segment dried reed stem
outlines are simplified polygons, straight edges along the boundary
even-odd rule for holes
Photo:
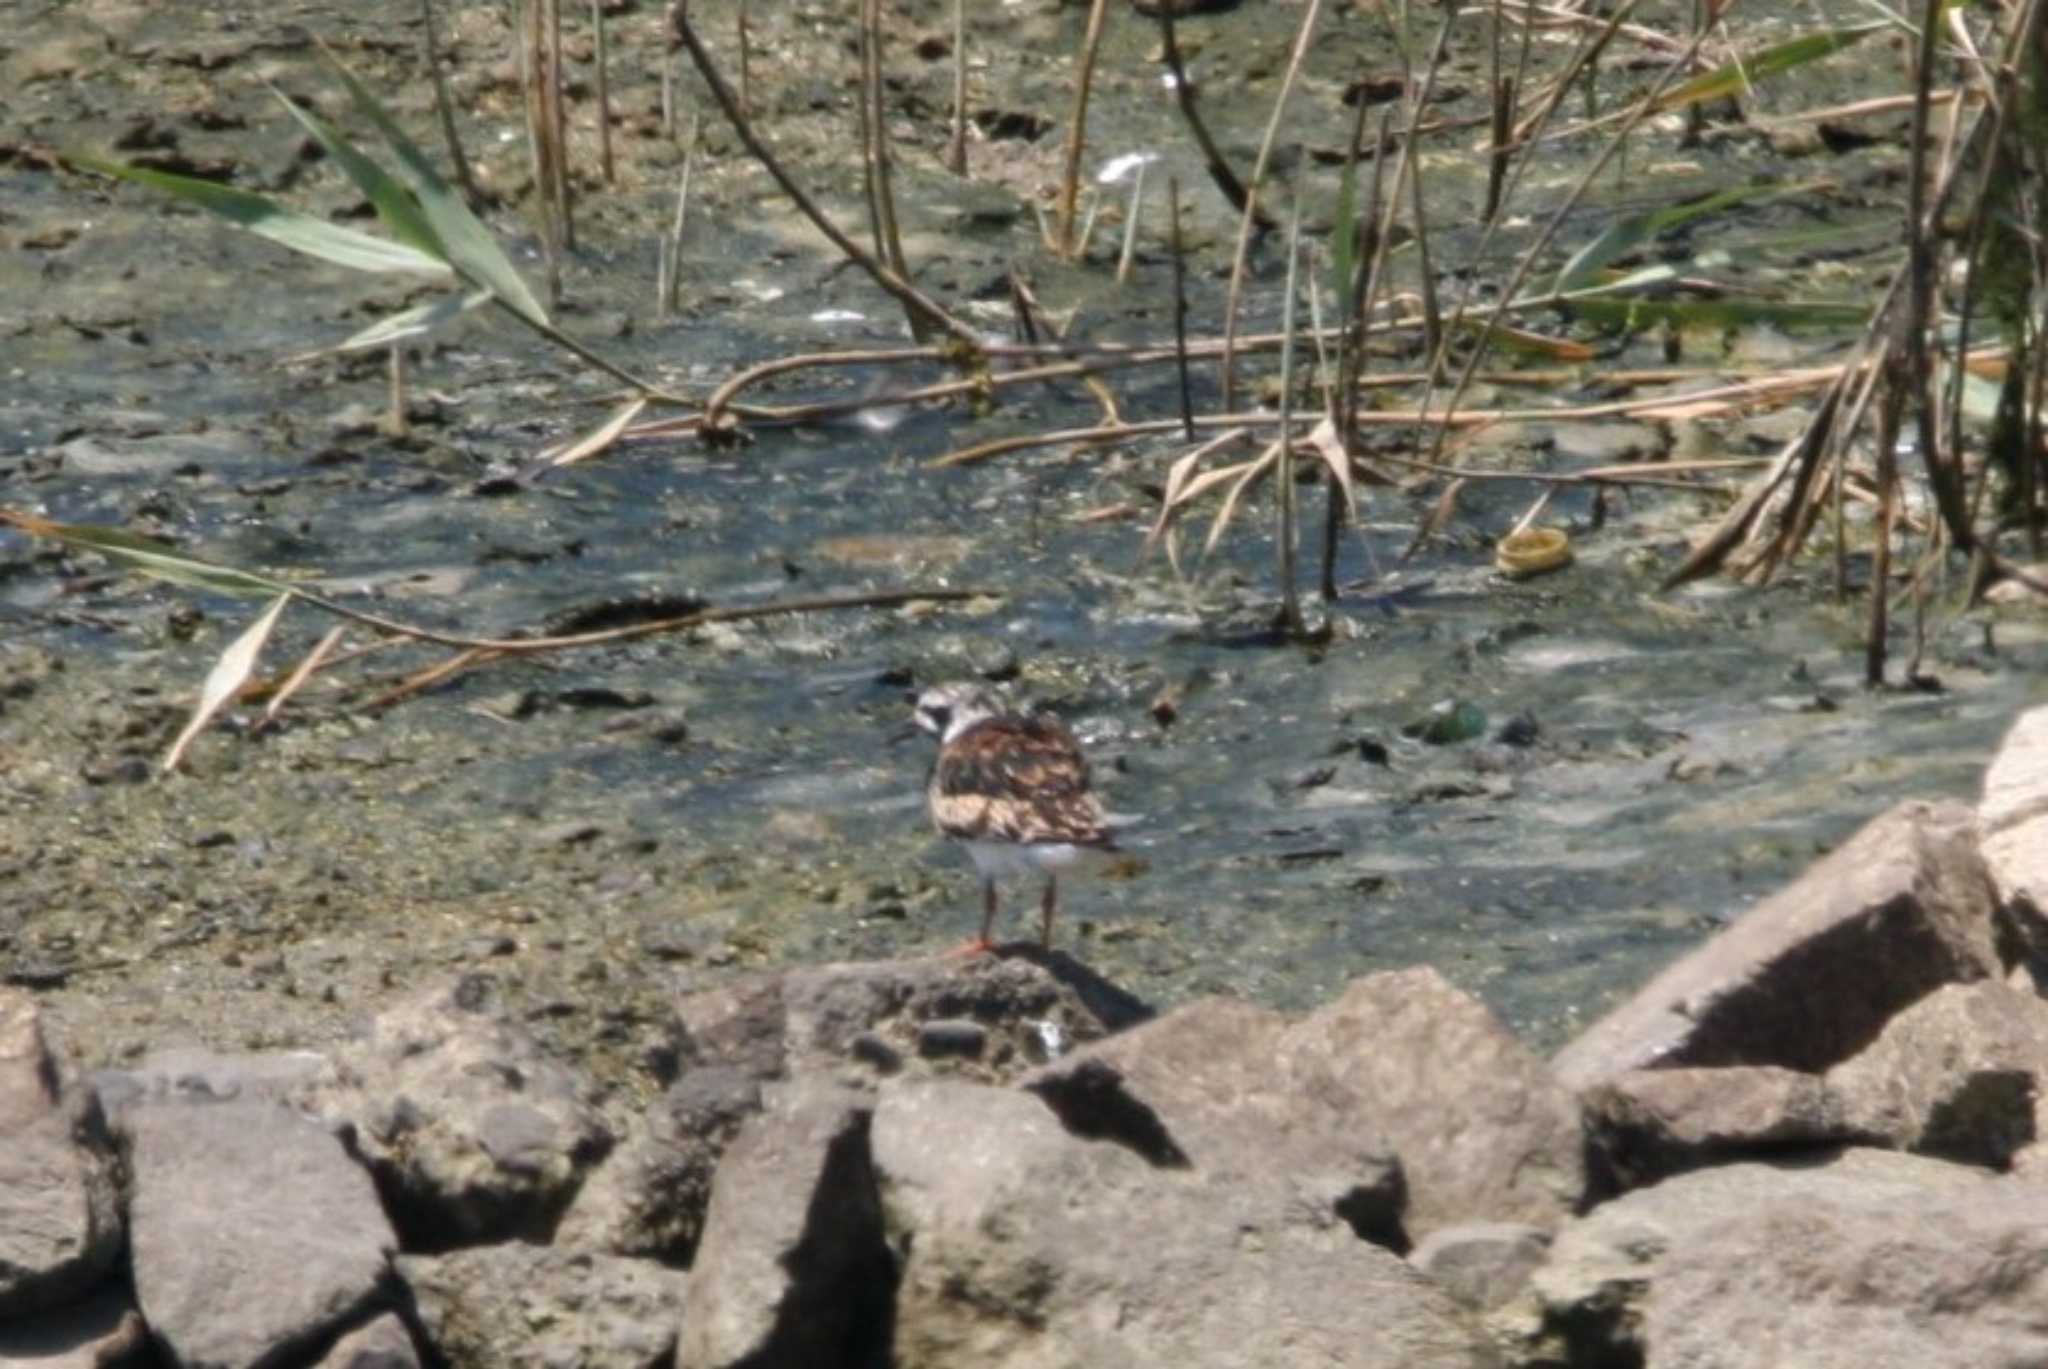
[[[1224,315],[1224,349],[1219,368],[1222,403],[1226,409],[1234,405],[1235,391],[1232,347],[1242,292],[1250,239],[1255,220],[1258,188],[1262,183],[1281,120],[1321,13],[1321,0],[1307,0],[1280,89],[1276,96],[1254,165],[1251,188],[1239,224]]]
[[[446,76],[441,65],[433,0],[421,0],[424,56],[434,89],[437,116],[455,175],[467,203],[475,210],[485,202],[478,190],[455,123],[452,100]]]
[[[614,157],[611,133],[611,111],[609,94],[607,33],[602,8],[602,0],[591,0],[591,21],[595,36],[597,118],[600,140],[601,173],[606,184],[611,186],[616,182]]]
[[[966,0],[955,0],[953,11],[953,55],[954,61],[953,102],[947,160],[948,169],[955,175],[964,178],[968,175],[966,143],[968,85],[967,74],[965,10]]]
[[[1093,74],[1107,7],[1107,0],[1092,0],[1075,77],[1075,87],[1061,180],[1056,205],[1053,248],[1060,256],[1072,260],[1077,254],[1075,226],[1081,161],[1085,144],[1087,111]]]

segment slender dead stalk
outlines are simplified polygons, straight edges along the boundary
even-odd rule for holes
[[[668,233],[661,241],[658,254],[658,308],[663,316],[672,317],[679,309],[681,255],[690,185],[698,148],[698,120],[693,114],[672,222]]]
[[[1158,5],[1158,17],[1162,34],[1162,49],[1177,107],[1202,153],[1211,180],[1238,213],[1252,213],[1260,231],[1269,231],[1277,225],[1256,206],[1252,196],[1230,166],[1199,113],[1196,87],[1188,77],[1177,41],[1174,3]]]
[[[879,0],[862,0],[860,34],[862,97],[860,104],[865,190],[875,250],[902,279],[912,278],[901,240],[895,206],[881,58],[882,37]],[[929,340],[934,327],[914,306],[905,308],[912,335],[920,344]]]
[[[547,49],[543,90],[555,153],[552,164],[553,183],[551,189],[559,219],[561,239],[564,250],[573,252],[577,246],[567,166],[568,150],[566,104],[565,48],[562,35],[561,0],[544,0],[547,22]]]
[[[1195,434],[1186,324],[1188,311],[1186,289],[1184,244],[1182,236],[1179,181],[1177,176],[1169,176],[1169,214],[1170,248],[1173,266],[1175,353],[1178,375],[1178,394],[1185,438],[1194,442]]]
[[[860,248],[815,203],[760,138],[689,21],[687,0],[676,0],[669,12],[672,28],[688,50],[700,74],[743,143],[799,209],[838,250],[908,308],[914,308],[971,349],[981,346],[976,330],[953,316],[907,279]]]
[[[1262,183],[1283,116],[1321,13],[1321,0],[1308,0],[1299,24],[1290,57],[1255,160],[1247,202],[1240,219],[1224,313],[1224,349],[1219,368],[1223,407],[1231,408],[1236,400],[1231,345],[1235,335],[1251,235],[1255,224],[1258,187]]]
[[[561,290],[560,259],[562,246],[559,221],[552,191],[556,182],[552,168],[559,151],[543,92],[546,78],[544,11],[547,0],[522,0],[519,38],[520,74],[527,128],[537,230],[550,309],[559,307]]]
[[[425,61],[434,87],[437,118],[449,153],[451,165],[466,202],[475,210],[485,203],[477,187],[455,123],[452,100],[446,75],[440,60],[434,0],[422,0],[422,37]]]
[[[1291,636],[1300,636],[1305,631],[1297,582],[1296,491],[1293,452],[1293,386],[1294,334],[1301,242],[1303,168],[1307,160],[1305,154],[1297,165],[1294,201],[1288,240],[1288,265],[1282,311],[1282,342],[1280,360],[1280,390],[1275,478],[1276,487],[1278,562],[1281,597],[1279,628]]]
[[[591,20],[595,36],[596,90],[597,114],[600,143],[601,175],[608,186],[616,183],[614,158],[611,133],[611,111],[609,94],[607,34],[602,8],[602,0],[591,0]]]
[[[1093,74],[1109,0],[1092,0],[1075,75],[1075,86],[1055,215],[1053,248],[1062,258],[1073,259],[1077,254],[1076,220],[1081,161],[1085,145],[1087,113]]]
[[[953,54],[954,62],[953,103],[947,162],[949,169],[955,176],[967,177],[967,111],[968,89],[966,47],[965,0],[955,0],[953,11]]]

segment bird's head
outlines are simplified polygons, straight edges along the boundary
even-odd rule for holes
[[[916,727],[947,743],[978,722],[998,714],[1001,710],[991,694],[977,685],[962,682],[931,686],[914,698],[914,721]]]

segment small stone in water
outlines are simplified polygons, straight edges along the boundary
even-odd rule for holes
[[[926,1058],[946,1056],[980,1057],[986,1040],[986,1030],[977,1023],[963,1019],[938,1019],[921,1024],[919,1031],[919,1053]]]

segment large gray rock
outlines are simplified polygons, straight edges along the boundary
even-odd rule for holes
[[[1910,1369],[1929,1365],[2036,1366],[2048,1362],[2048,1327],[2038,1311],[2048,1303],[2048,1189],[1965,1166],[1891,1152],[1851,1149],[1821,1163],[1798,1165],[1734,1164],[1685,1174],[1610,1202],[1564,1230],[1532,1279],[1529,1299],[1494,1323],[1520,1340],[1524,1362],[1643,1365],[1647,1369],[1749,1369],[1761,1363],[1807,1369]]]
[[[816,1078],[770,1088],[767,1109],[743,1125],[719,1164],[696,1261],[689,1272],[681,1338],[676,1359],[678,1369],[755,1369],[773,1365],[803,1365],[810,1369],[848,1369],[888,1363],[893,1262],[883,1237],[869,1149],[870,1099]]]
[[[513,1242],[429,1256],[400,1256],[398,1269],[412,1290],[423,1327],[451,1369],[665,1369],[672,1364],[681,1312],[683,1274],[652,1262]]]
[[[1568,1216],[1584,1191],[1583,1141],[1577,1103],[1485,1007],[1426,968],[1369,976],[1352,984],[1337,1000],[1295,1022],[1244,1003],[1202,999],[1039,1070],[1029,1081],[1081,1135],[1114,1135],[1146,1153],[1262,1185],[1283,1181],[1338,1203],[1359,1231],[1398,1250],[1439,1226],[1473,1220],[1522,1221],[1549,1228]],[[1397,1161],[1399,1181],[1383,1178]]]
[[[1589,1141],[1600,1158],[1605,1185],[1620,1189],[1634,1188],[1683,1171],[1740,1159],[1782,1155],[1789,1151],[1881,1142],[1880,1135],[1854,1124],[1843,1098],[1820,1076],[1769,1066],[1735,1066],[1718,1069],[1656,1069],[1625,1072],[1586,1090],[1582,1095]]]
[[[235,1100],[217,1103],[145,1100],[123,1108],[116,1122],[129,1165],[131,1265],[138,1302],[152,1331],[186,1369],[227,1369],[283,1363],[308,1354],[387,1295],[388,1254],[397,1244],[369,1177],[331,1132],[276,1102]]]
[[[1145,1014],[1143,1006],[1063,960],[1054,971],[1023,957],[980,956],[813,966],[754,976],[684,995],[677,1004],[676,1078],[579,1194],[556,1236],[565,1243],[687,1264],[693,1259],[717,1162],[741,1124],[760,1110],[762,1084],[802,1076],[828,1079],[861,1090],[890,1075],[941,1073],[999,1082]]]
[[[1067,1369],[1107,1365],[1245,1369],[1322,1364],[1409,1369],[1491,1365],[1495,1358],[1448,1296],[1387,1251],[1358,1238],[1329,1210],[1276,1208],[1253,1188],[1151,1162],[1124,1144],[1074,1137],[1043,1105],[1025,1094],[962,1082],[924,1080],[895,1082],[882,1091],[873,1126],[873,1154],[891,1243],[902,1257],[892,1361],[897,1369]]]
[[[298,1091],[297,1098],[314,1113],[351,1127],[356,1148],[371,1167],[407,1250],[433,1250],[513,1238],[547,1240],[588,1171],[608,1152],[612,1138],[589,1099],[590,1088],[580,1076],[545,1054],[529,1035],[497,1014],[488,978],[470,975],[379,1013],[362,1037],[337,1053],[332,1079],[323,1076]]]
[[[56,1059],[48,1049],[35,1001],[27,993],[0,987],[0,1320],[28,1316],[82,1295],[107,1273],[119,1251],[122,1233],[111,1146],[91,1093],[81,1090],[65,1096]]]
[[[1975,816],[1959,804],[1909,802],[1882,814],[1785,889],[1758,904],[1709,942],[1679,960],[1561,1051],[1552,1064],[1566,1084],[1579,1090],[1631,1069],[1752,1064],[1820,1072],[1849,1057],[1873,1040],[1893,1014],[1943,984],[1999,977],[2005,968],[1995,947],[1996,888],[1977,848]]]
[[[1406,1195],[1400,1163],[1376,1126],[1370,1099],[1339,1071],[1309,1069],[1316,1056],[1286,1048],[1287,1020],[1279,1013],[1237,1000],[1214,997],[1194,1000],[1151,1022],[1090,1046],[1027,1077],[1025,1087],[1045,1100],[1069,1131],[1083,1138],[1113,1140],[1155,1165],[1192,1170],[1207,1183],[1230,1187],[1277,1211],[1297,1209],[1348,1222],[1358,1235],[1404,1253],[1410,1241],[1402,1224]]]
[[[2009,1166],[2018,1152],[2041,1139],[2048,1116],[2048,1001],[1998,982],[1940,988],[1894,1018],[1871,1046],[1829,1072],[1826,1080],[1858,1130],[1899,1149],[2000,1168]]]
[[[1485,1005],[1457,988],[1428,966],[1356,979],[1339,998],[1282,1031],[1278,1065],[1302,1093],[1319,1095],[1330,1089],[1357,1100],[1355,1115],[1386,1136],[1399,1158],[1408,1194],[1404,1225],[1417,1240],[1442,1226],[1473,1221],[1517,1222],[1552,1228],[1572,1213],[1585,1191],[1583,1131],[1579,1107],[1542,1060],[1502,1025]]]
[[[1978,812],[1983,828],[1983,855],[2006,897],[2026,897],[2035,908],[2048,908],[2048,707],[2037,707],[2021,715],[2013,724],[1986,769]]]

